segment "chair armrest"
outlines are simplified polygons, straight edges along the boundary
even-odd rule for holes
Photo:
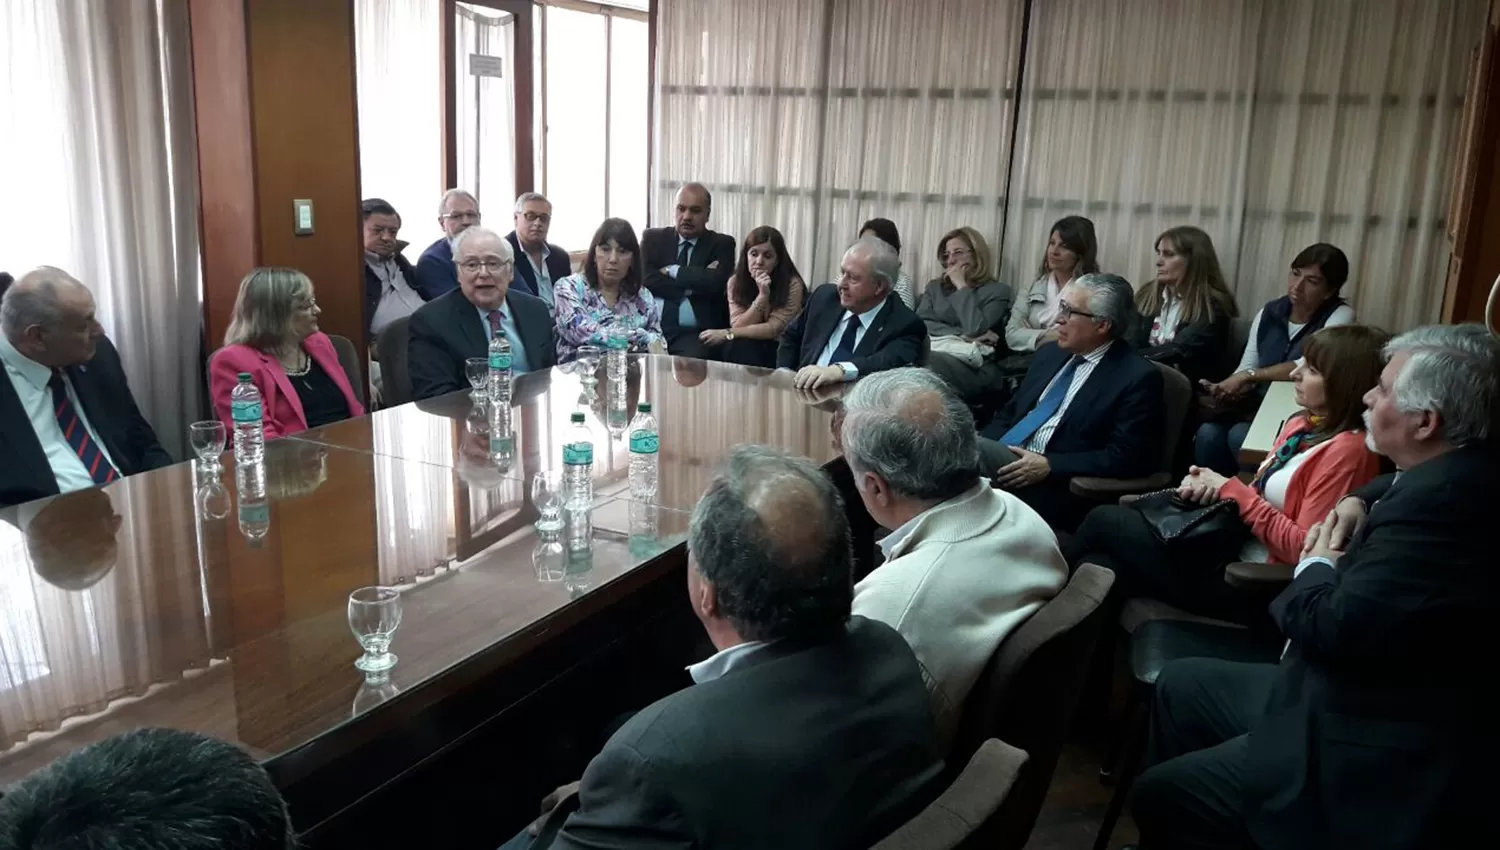
[[[1295,569],[1293,565],[1250,562],[1234,562],[1225,567],[1225,581],[1231,585],[1240,588],[1258,590],[1267,590],[1278,589],[1290,583]]]
[[[1070,491],[1075,495],[1103,503],[1108,502],[1117,502],[1122,496],[1144,493],[1162,489],[1171,485],[1171,477],[1166,473],[1156,473],[1149,476],[1138,478],[1121,479],[1079,476],[1069,480]]]
[[[940,796],[914,817],[874,846],[873,850],[954,850],[977,830],[1000,808],[1028,757],[1026,753],[997,739],[988,739],[981,745],[962,772]]]

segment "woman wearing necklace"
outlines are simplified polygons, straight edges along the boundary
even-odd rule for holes
[[[248,373],[261,394],[265,437],[273,439],[365,413],[347,380],[329,336],[317,330],[318,309],[311,281],[301,272],[287,268],[266,267],[253,270],[241,283],[223,348],[212,356],[210,364],[210,389],[218,417],[232,430],[230,396],[241,373]]]
[[[1070,564],[1089,562],[1112,568],[1116,576],[1112,598],[1151,597],[1195,614],[1253,624],[1264,622],[1265,607],[1224,582],[1224,567],[1235,561],[1296,565],[1310,527],[1324,520],[1340,499],[1370,482],[1380,471],[1380,458],[1365,445],[1363,396],[1378,384],[1382,366],[1381,349],[1389,337],[1385,332],[1365,326],[1349,325],[1323,329],[1306,341],[1303,363],[1292,371],[1296,398],[1303,410],[1284,423],[1275,446],[1249,484],[1194,465],[1178,487],[1179,497],[1205,506],[1224,499],[1235,502],[1243,528],[1239,535],[1169,547],[1157,539],[1141,513],[1127,506],[1110,505],[1093,508],[1066,549]]]
[[[605,347],[610,330],[621,327],[627,331],[630,351],[641,352],[665,346],[661,328],[661,304],[642,284],[642,266],[641,251],[632,226],[624,219],[610,218],[603,222],[591,240],[583,273],[568,276],[555,283],[554,290],[557,339],[557,363],[562,364],[576,359],[578,348],[587,345]]]

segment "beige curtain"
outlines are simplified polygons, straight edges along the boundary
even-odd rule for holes
[[[1000,237],[1011,132],[1011,96],[1018,64],[1023,4],[1020,0],[826,0],[791,4],[770,0],[730,0],[714,3],[662,0],[658,13],[656,132],[652,208],[656,224],[668,221],[675,191],[686,180],[702,180],[714,191],[713,228],[741,239],[751,228],[768,223],[783,231],[790,253],[811,285],[834,277],[841,254],[866,218],[891,217],[901,231],[904,262],[917,285],[937,274],[936,243],[945,231],[961,224],[972,224],[993,241]]]
[[[0,196],[12,201],[0,206],[0,232],[5,234],[3,265],[18,274],[38,265],[56,265],[74,274],[93,291],[103,325],[120,352],[135,398],[165,447],[178,457],[184,456],[186,424],[200,411],[202,386],[196,354],[201,331],[200,271],[197,232],[196,161],[190,86],[187,0],[116,0],[107,4],[82,0],[6,0],[0,12],[0,164]]]
[[[1284,291],[1289,262],[1302,247],[1323,240],[1341,246],[1352,262],[1346,293],[1363,321],[1398,330],[1439,318],[1448,251],[1443,234],[1470,50],[1482,32],[1486,0],[1194,0],[1039,0],[1033,5],[1005,245],[1005,274],[1016,282],[1035,278],[1052,222],[1066,214],[1083,214],[1096,222],[1102,266],[1140,285],[1154,275],[1153,240],[1167,226],[1193,223],[1209,233],[1245,315]]]

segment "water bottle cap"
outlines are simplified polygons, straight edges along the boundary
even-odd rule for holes
[[[570,420],[574,423],[581,423],[585,421],[584,413],[580,412],[575,412],[571,414]]]
[[[240,383],[248,383],[254,379],[250,373],[240,372],[237,377]]]
[[[652,406],[650,402],[640,402],[638,405],[638,413],[649,414],[652,410]]]

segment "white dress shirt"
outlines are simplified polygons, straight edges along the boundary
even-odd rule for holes
[[[1045,453],[1047,444],[1076,395],[1113,344],[1112,340],[1083,356],[1083,360],[1074,371],[1071,382],[1061,405],[1053,416],[1041,425],[1023,447],[1037,453]],[[1038,398],[1038,403],[1044,398],[1065,369],[1068,361],[1063,366],[1048,384]]]
[[[375,273],[381,284],[381,294],[371,322],[371,333],[377,335],[386,327],[397,319],[410,315],[423,305],[423,301],[404,276],[394,259],[381,259],[366,251],[367,266]]]
[[[719,679],[735,668],[741,666],[760,649],[769,645],[769,642],[757,641],[749,641],[719,651],[704,661],[689,665],[686,669],[695,683],[701,684]]]
[[[51,391],[48,384],[52,376],[52,369],[23,356],[4,336],[0,334],[0,355],[7,376],[14,388],[21,406],[38,438],[55,477],[59,492],[66,493],[93,487],[95,483],[80,457],[64,437],[53,406]],[[68,397],[89,435],[107,462],[118,470],[105,445],[99,438],[76,394],[65,371],[63,379]]]
[[[858,378],[858,371],[851,362],[829,363],[841,340],[854,313],[846,310],[836,325],[816,363],[820,366],[837,365],[843,369],[845,381],[852,381]],[[857,348],[869,330],[876,316],[885,305],[887,299],[883,299],[869,310],[859,314],[859,326],[856,331],[853,349]]]
[[[522,253],[533,270],[537,290],[536,295],[544,301],[550,313],[556,314],[554,284],[550,276],[547,261],[551,254],[550,249],[544,243],[541,254],[541,263],[539,264],[533,260],[531,255],[522,245]]]

